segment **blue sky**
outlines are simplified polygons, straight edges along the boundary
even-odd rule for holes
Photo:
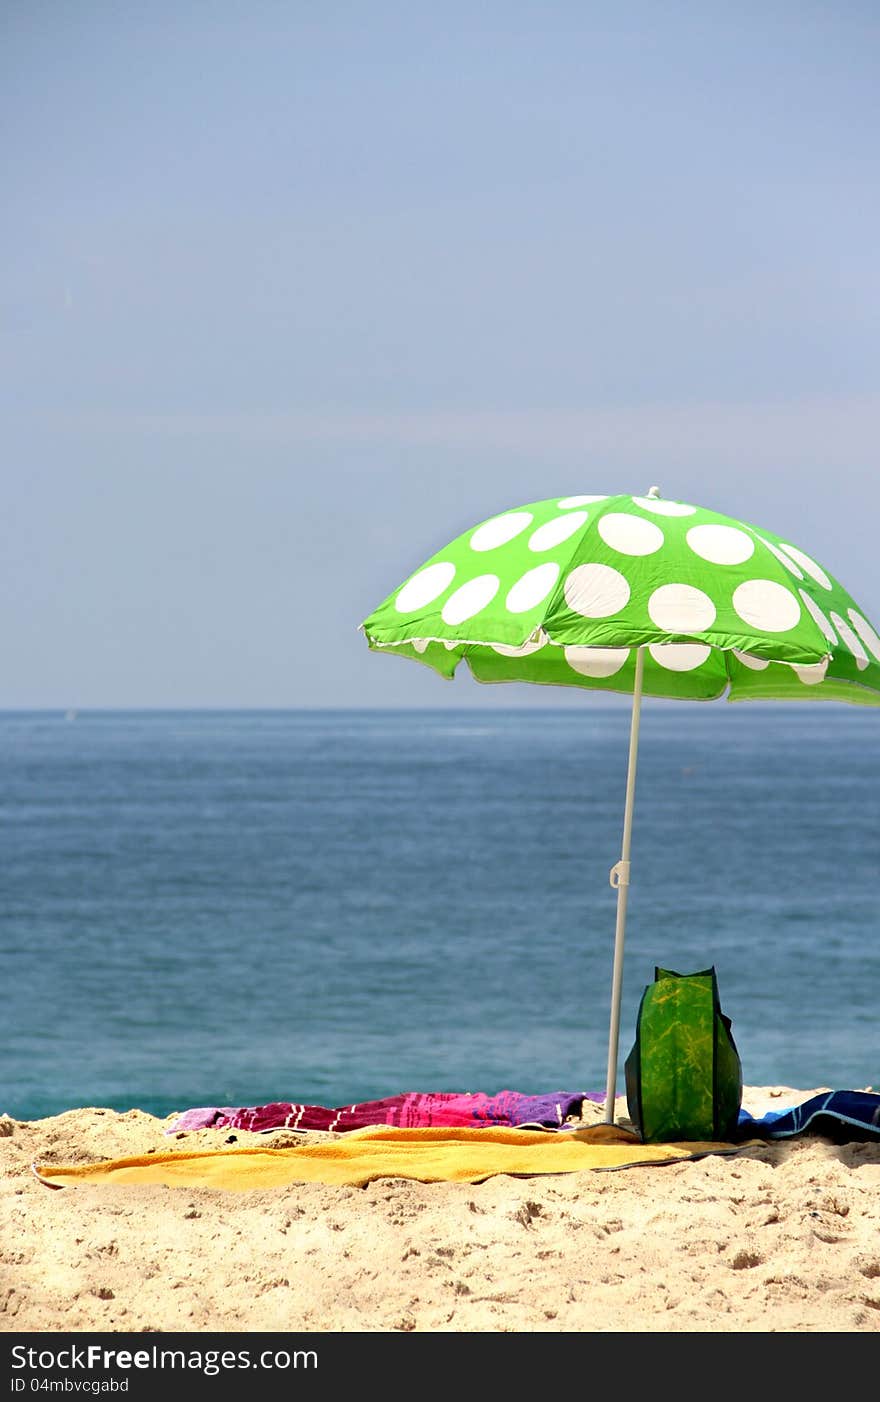
[[[444,683],[423,667],[370,654],[356,625],[419,564],[461,530],[506,508],[548,496],[648,491],[710,507],[785,535],[839,576],[876,627],[880,618],[880,278],[880,10],[871,3],[530,3],[195,3],[5,2],[0,20],[0,130],[7,212],[0,230],[0,334],[4,500],[0,523],[0,707],[521,705],[572,702],[568,693]]]

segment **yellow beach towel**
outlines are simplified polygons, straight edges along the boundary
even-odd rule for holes
[[[499,1174],[530,1176],[669,1163],[719,1153],[736,1153],[743,1145],[692,1142],[645,1145],[630,1131],[604,1124],[571,1131],[549,1132],[498,1127],[462,1128],[420,1128],[374,1127],[348,1133],[344,1138],[281,1148],[248,1147],[197,1152],[176,1152],[69,1165],[33,1164],[33,1170],[40,1181],[54,1188],[86,1183],[118,1185],[162,1184],[181,1188],[208,1187],[231,1191],[270,1189],[300,1182],[361,1186],[378,1178],[403,1178],[426,1182],[478,1182]]]

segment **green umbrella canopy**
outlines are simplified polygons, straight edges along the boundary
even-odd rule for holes
[[[692,504],[663,499],[653,486],[646,496],[565,496],[509,509],[474,526],[442,548],[397,587],[361,625],[371,649],[418,660],[451,679],[463,658],[479,682],[517,681],[628,693],[633,700],[621,857],[609,873],[617,898],[605,1118],[614,1118],[625,929],[641,695],[688,699],[826,700],[867,705],[880,705],[880,636],[834,575],[784,537]]]
[[[880,637],[838,579],[784,537],[704,508],[660,498],[653,487],[647,496],[566,496],[518,506],[473,526],[434,554],[380,604],[361,625],[371,648],[413,658],[451,679],[463,658],[479,682],[518,681],[633,693],[637,650],[643,648],[645,695],[694,699],[818,699],[880,705]]]

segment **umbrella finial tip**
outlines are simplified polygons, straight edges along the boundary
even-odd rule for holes
[[[647,496],[650,499],[657,499],[660,495],[660,491],[659,487],[655,486],[651,486],[648,491]]]

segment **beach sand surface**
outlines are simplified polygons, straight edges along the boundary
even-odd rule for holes
[[[34,1162],[64,1164],[226,1146],[229,1130],[204,1130],[177,1136],[166,1134],[175,1116],[162,1120],[136,1109],[81,1108],[34,1122],[0,1117],[0,1330],[10,1333],[486,1332],[880,1332],[880,1142],[840,1144],[816,1134],[741,1148],[738,1153],[667,1164],[527,1177],[495,1176],[476,1184],[380,1179],[362,1188],[306,1183],[242,1193],[203,1188],[91,1184],[50,1189],[33,1174]],[[746,1087],[742,1105],[756,1115],[800,1103],[822,1088]],[[236,1134],[236,1145],[285,1146],[303,1138],[286,1130],[259,1135]],[[601,1122],[602,1108],[585,1101],[584,1124]],[[625,1098],[619,1099],[616,1120],[629,1128]]]

